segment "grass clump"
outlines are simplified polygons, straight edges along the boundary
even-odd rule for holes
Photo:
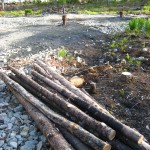
[[[150,33],[150,17],[148,20],[141,18],[135,18],[129,21],[129,29],[132,31],[138,32],[136,31],[140,32],[143,32]]]

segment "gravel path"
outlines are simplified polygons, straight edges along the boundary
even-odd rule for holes
[[[125,28],[128,18],[124,18],[122,19],[117,16],[103,15],[77,15],[67,14],[68,20],[66,27],[62,26],[61,15],[49,15],[41,17],[27,17],[9,18],[1,17],[0,20],[0,44],[0,65],[2,66],[4,61],[5,64],[9,58],[12,57],[16,58],[17,57],[31,57],[31,55],[39,54],[41,52],[46,52],[52,49],[56,49],[62,46],[75,50],[76,49],[83,49],[88,45],[95,43],[102,35],[107,34],[118,31],[122,31]]]
[[[28,58],[32,57],[36,57],[40,58],[51,52],[53,50],[63,46],[67,47],[70,50],[77,50],[86,49],[88,46],[93,47],[105,34],[109,34],[113,32],[121,31],[125,28],[128,18],[124,18],[122,19],[117,16],[99,15],[74,15],[68,14],[68,21],[66,27],[62,26],[61,15],[49,15],[41,17],[29,17],[7,18],[1,17],[0,20],[0,68],[11,58],[24,57]],[[37,130],[33,121],[27,114],[20,104],[18,103],[16,99],[6,88],[5,84],[0,80],[0,150],[11,150],[15,149],[20,150],[41,150],[46,141],[44,137]]]

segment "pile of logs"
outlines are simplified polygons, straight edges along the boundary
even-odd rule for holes
[[[114,117],[105,109],[90,96],[85,90],[81,90],[72,85],[71,83],[62,76],[53,70],[44,63],[40,61],[36,61],[36,62],[33,66],[32,76],[26,75],[20,72],[14,68],[10,66],[7,67],[13,72],[8,75],[1,71],[0,76],[10,90],[16,97],[33,119],[36,123],[38,127],[48,140],[51,146],[54,150],[96,150],[108,150],[112,149],[117,150],[150,150],[150,145],[146,143],[143,136],[137,131],[122,123]]]

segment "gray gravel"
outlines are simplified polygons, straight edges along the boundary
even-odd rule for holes
[[[90,46],[95,45],[95,42],[100,42],[96,40],[105,34],[108,34],[121,31],[125,29],[127,22],[127,17],[122,19],[117,16],[99,15],[73,15],[69,14],[68,17],[68,21],[66,27],[62,26],[61,15],[49,15],[41,17],[27,17],[9,18],[1,17],[0,20],[0,67],[7,63],[10,58],[18,59],[20,56],[27,59],[32,58],[32,59],[45,57],[49,53],[56,53],[58,48],[64,46],[71,50],[77,49],[79,50],[86,47]],[[35,128],[35,124],[25,111],[23,107],[18,102],[14,96],[8,91],[4,83],[0,80],[0,150],[11,150],[15,149],[20,150],[41,150],[46,140],[44,136]]]
[[[69,49],[82,49],[87,47],[87,42],[89,46],[90,45],[95,44],[96,40],[104,34],[108,34],[123,31],[125,28],[127,23],[128,17],[120,19],[117,15],[112,16],[108,15],[78,15],[69,14],[67,15],[68,21],[66,27],[62,26],[61,15],[49,15],[41,17],[26,17],[10,18],[0,17],[0,31],[1,29],[0,38],[0,66],[6,63],[9,58],[24,57],[28,58],[34,55],[38,55],[38,57],[46,54],[44,53],[48,53],[53,49],[57,49],[63,46],[67,47]]]

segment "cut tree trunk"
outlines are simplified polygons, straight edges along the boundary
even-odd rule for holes
[[[92,106],[90,108],[86,108],[85,111],[88,111],[89,114],[96,119],[104,122],[111,127],[133,141],[139,144],[141,144],[144,138],[145,137],[138,132],[134,130],[128,126],[122,123],[111,115],[110,113],[96,102],[94,101],[88,96],[80,90],[74,86],[70,84],[70,82],[64,78],[64,77],[59,74],[55,72],[51,69],[44,63],[40,61],[37,61],[37,64],[41,67],[46,71],[47,75],[53,76],[54,79],[58,80],[61,84],[67,88],[72,92],[75,94],[81,99],[85,101]]]
[[[17,83],[11,79],[5,74],[1,72],[0,71],[0,75],[2,79],[6,84],[8,87],[9,88],[13,89],[13,90],[21,95],[25,100],[29,102],[39,110],[52,121],[57,124],[61,126],[69,131],[76,136],[82,141],[88,145],[89,146],[96,150],[110,150],[111,148],[111,146],[107,143],[99,139],[95,136],[82,128],[82,127],[75,123],[68,120],[61,116],[57,114],[46,106],[45,104],[40,101],[28,92],[22,87]]]
[[[110,140],[111,140],[115,137],[116,133],[114,130],[109,127],[104,123],[97,121],[91,117],[86,114],[75,106],[70,103],[66,101],[62,98],[57,95],[52,93],[43,87],[36,83],[36,82],[29,78],[25,75],[20,73],[15,69],[9,66],[9,67],[16,75],[17,76],[29,85],[37,90],[37,92],[41,93],[48,99],[53,103],[54,103],[60,108],[67,112],[70,116],[74,116],[78,121],[82,122],[82,125],[85,126],[89,127],[93,129],[99,133],[99,135]]]
[[[10,86],[9,87],[10,91],[15,95],[18,100],[23,106],[35,122],[38,127],[48,140],[48,141],[53,149],[56,150],[73,150],[73,148],[71,146],[64,138],[61,134],[61,133],[57,131],[57,130],[51,121],[46,118],[40,111],[31,104],[25,100],[23,96],[22,96],[17,92]]]

